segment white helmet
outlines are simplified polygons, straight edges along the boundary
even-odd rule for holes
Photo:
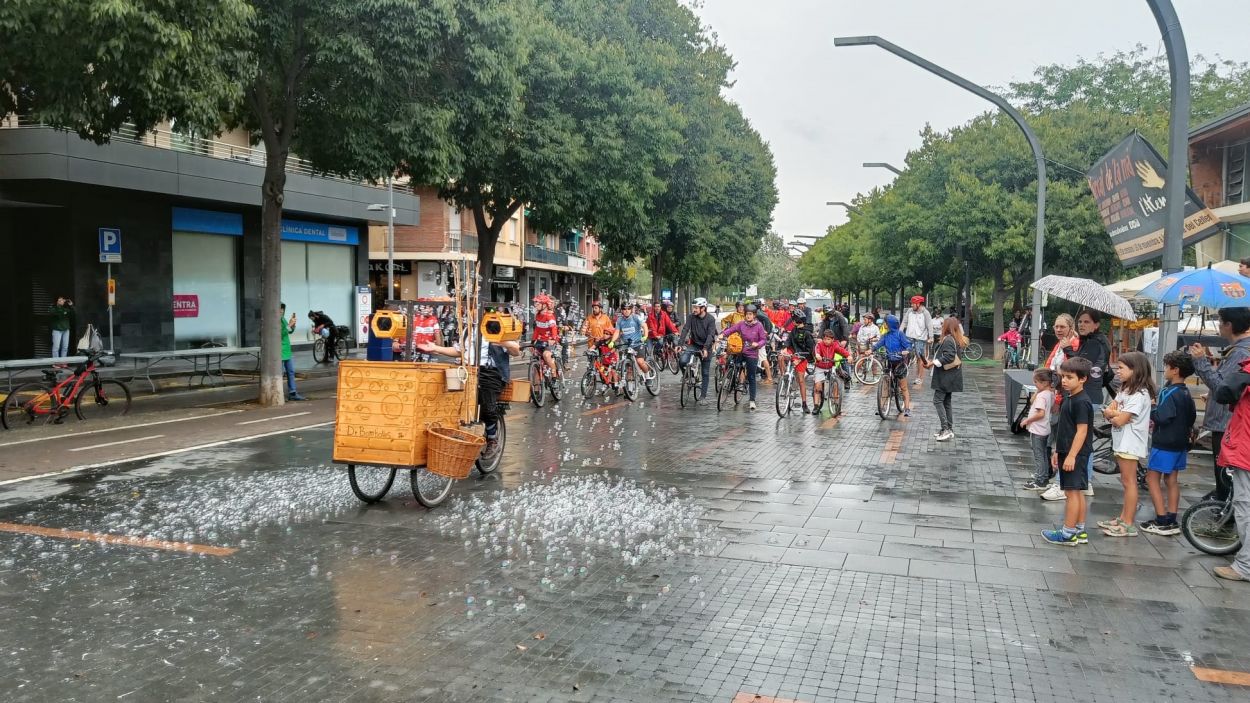
[[[693,307],[707,307],[709,302],[704,298],[700,297],[693,300]]]

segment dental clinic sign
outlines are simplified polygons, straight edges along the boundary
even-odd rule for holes
[[[1119,259],[1126,268],[1162,256],[1167,202],[1165,191],[1168,168],[1161,155],[1135,131],[1096,163],[1086,175],[1102,219]],[[1217,233],[1218,217],[1202,204],[1197,195],[1187,188],[1187,196],[1184,206],[1184,246],[1193,245]]]

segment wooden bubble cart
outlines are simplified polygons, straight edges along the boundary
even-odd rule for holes
[[[501,461],[507,433],[501,414],[497,445],[487,454],[477,403],[477,359],[460,357],[447,362],[341,361],[338,371],[333,461],[346,466],[353,494],[366,503],[377,503],[387,495],[401,469],[409,472],[413,496],[423,507],[432,508],[445,501],[455,480],[467,478],[475,467],[484,475],[496,471]],[[457,334],[462,341],[477,320],[476,285],[460,286],[460,280],[473,280],[462,261],[455,281]]]

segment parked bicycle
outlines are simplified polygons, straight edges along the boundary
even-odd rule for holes
[[[1181,519],[1181,530],[1188,541],[1196,548],[1208,554],[1217,555],[1228,555],[1240,551],[1241,543],[1237,532],[1232,503],[1233,494],[1230,490],[1227,499],[1208,498],[1195,503],[1186,510]],[[1231,475],[1232,470],[1224,469]]]
[[[9,393],[0,409],[0,423],[7,429],[39,423],[61,423],[72,407],[75,414],[80,420],[113,418],[127,414],[131,404],[131,392],[122,381],[100,378],[98,371],[105,358],[112,358],[105,351],[88,352],[86,362],[76,365],[69,376],[59,382],[55,371],[44,371],[50,382],[23,384]]]
[[[967,345],[959,350],[959,354],[965,359],[971,361],[975,361],[980,360],[983,356],[983,349],[979,343],[969,341]]]

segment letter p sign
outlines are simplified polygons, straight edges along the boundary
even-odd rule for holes
[[[99,240],[99,259],[100,263],[122,263],[121,240],[121,233],[120,229],[112,228],[99,228],[98,232]]]

